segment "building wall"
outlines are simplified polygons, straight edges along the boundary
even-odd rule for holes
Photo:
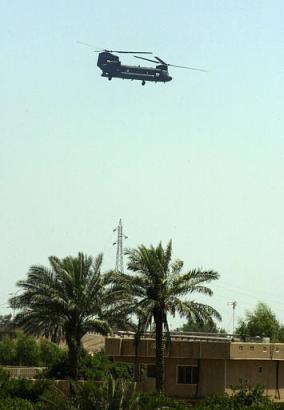
[[[276,360],[267,361],[261,360],[231,360],[227,361],[226,384],[225,392],[231,393],[231,387],[239,384],[241,380],[246,381],[251,385],[262,385],[265,389],[265,393],[273,398],[277,398],[284,399],[284,363],[279,360],[278,365]],[[277,387],[277,370],[278,372],[278,390]]]
[[[265,393],[273,398],[284,400],[284,344],[260,343],[244,343],[238,342],[228,343],[181,340],[173,340],[171,355],[167,354],[165,358],[165,393],[174,397],[187,398],[204,397],[211,394],[221,394],[225,392],[232,393],[231,387],[240,384],[241,379],[251,385],[261,384],[265,389]],[[115,361],[134,363],[135,357],[133,338],[106,338],[106,354],[113,357]],[[199,384],[177,384],[177,369],[177,365],[190,366],[199,365]],[[155,364],[155,339],[141,339],[137,361],[142,364]],[[155,378],[149,378],[145,377],[139,387],[145,391],[155,391]]]
[[[201,358],[220,359],[230,358],[230,343],[206,342],[182,340],[176,340],[172,342],[170,357],[173,358],[192,358],[197,359]],[[135,351],[133,338],[125,338],[107,337],[105,344],[106,354],[113,356],[121,356],[126,357],[135,355]],[[139,341],[138,356],[145,357],[155,357],[156,352],[155,345],[155,340],[143,338]],[[169,353],[165,351],[165,356],[169,356]]]
[[[230,359],[251,359],[274,360],[284,360],[284,344],[280,343],[251,343],[247,342],[245,343],[239,342],[235,342],[230,344]]]
[[[191,384],[177,384],[177,369],[178,365],[183,366],[198,366],[198,360],[194,359],[182,359],[174,358],[172,359],[165,359],[165,393],[168,395],[177,397],[182,398],[195,398],[197,394],[197,390],[198,386],[194,384],[190,385]]]
[[[220,394],[224,393],[225,389],[225,366],[226,360],[211,359],[205,359],[200,361],[199,376],[199,380],[198,397],[204,397],[211,394]]]

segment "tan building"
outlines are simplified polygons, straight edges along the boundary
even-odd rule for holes
[[[232,386],[239,384],[241,380],[246,381],[251,385],[259,384],[263,386],[266,394],[277,400],[284,399],[284,344],[235,342],[223,337],[202,337],[186,335],[173,335],[171,354],[167,353],[165,359],[165,394],[181,398],[201,398],[210,394],[230,392]],[[145,336],[141,340],[139,345],[138,360],[142,373],[140,386],[143,391],[152,391],[155,387],[155,339]],[[105,346],[106,354],[112,357],[114,361],[119,362],[135,363],[135,353],[133,336],[121,335],[116,335],[106,338]]]

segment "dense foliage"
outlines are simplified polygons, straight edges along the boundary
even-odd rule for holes
[[[37,380],[19,379],[11,379],[8,374],[4,370],[0,369],[0,399],[8,399],[6,398],[14,399],[19,399],[28,400],[33,403],[37,402],[46,389],[50,386],[51,382],[47,380]]]
[[[211,320],[203,321],[204,322],[193,321],[189,320],[188,322],[184,324],[181,328],[178,329],[178,331],[187,332],[194,332],[215,333],[226,333],[226,329],[218,327],[215,321]]]
[[[82,353],[79,360],[78,373],[79,380],[85,380],[101,382],[109,375],[113,376],[116,380],[118,378],[132,380],[133,378],[133,371],[131,366],[125,363],[115,363],[103,353],[97,353],[96,355],[92,356],[86,353]],[[50,367],[39,376],[39,377],[57,380],[69,379],[69,370],[68,359],[66,355],[62,355],[58,361],[53,362]]]
[[[264,389],[260,386],[250,386],[246,383],[241,383],[241,384],[233,388],[233,394],[230,396],[226,394],[222,395],[215,395],[211,396],[200,402],[197,406],[197,410],[243,410],[247,409],[254,410],[277,410],[284,409],[284,404],[275,403],[269,398],[264,395]]]
[[[232,396],[225,395],[211,396],[199,402],[194,407],[189,403],[173,399],[157,393],[139,393],[136,389],[136,384],[126,377],[121,377],[121,372],[113,376],[110,371],[110,363],[103,362],[107,365],[102,381],[70,382],[64,388],[52,381],[42,380],[33,381],[22,379],[16,380],[10,379],[7,373],[0,369],[0,410],[67,410],[157,410],[163,408],[178,410],[189,410],[194,408],[198,410],[241,410],[245,409],[256,410],[283,410],[284,406],[280,404],[275,404],[268,398],[263,395],[263,389],[258,386],[249,387],[246,383],[235,387]]]

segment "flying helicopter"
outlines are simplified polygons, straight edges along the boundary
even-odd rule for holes
[[[168,67],[173,67],[205,72],[207,71],[199,68],[169,64],[160,58],[156,56],[152,59],[134,55],[137,54],[154,54],[149,51],[134,51],[116,50],[98,49],[96,48],[92,51],[99,53],[97,62],[97,66],[100,68],[102,72],[101,76],[109,79],[107,80],[112,80],[112,78],[119,78],[133,80],[140,80],[143,86],[145,85],[147,81],[156,82],[154,83],[161,82],[165,83],[172,80],[172,78],[169,74]],[[157,67],[147,67],[138,65],[123,65],[117,55],[114,54],[131,54],[136,58],[154,63]],[[78,43],[94,48],[92,45],[78,41]]]

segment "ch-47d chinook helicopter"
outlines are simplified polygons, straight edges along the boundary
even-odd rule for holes
[[[105,49],[93,49],[93,51],[99,53],[97,62],[97,66],[102,70],[102,76],[108,78],[109,81],[113,78],[118,78],[134,80],[140,80],[144,86],[146,81],[167,83],[173,79],[169,74],[168,67],[174,67],[200,71],[207,71],[199,68],[169,64],[164,61],[160,58],[156,56],[152,59],[134,55],[135,54],[152,54],[152,52],[142,51],[107,50]],[[133,54],[135,58],[149,61],[157,65],[155,67],[151,67],[128,65],[123,65],[120,61],[119,57],[112,53],[123,54]],[[79,43],[94,48],[90,44],[77,41]]]

